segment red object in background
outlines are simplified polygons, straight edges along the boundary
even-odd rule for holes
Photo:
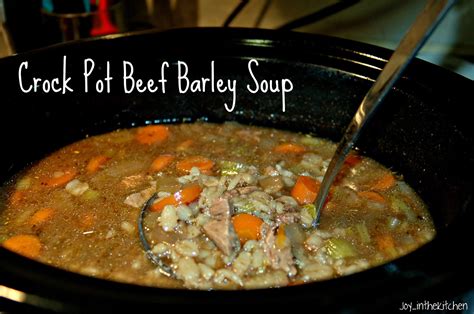
[[[118,28],[111,22],[108,9],[109,5],[107,0],[98,0],[98,13],[94,22],[94,25],[90,32],[90,36],[97,36],[118,33]]]

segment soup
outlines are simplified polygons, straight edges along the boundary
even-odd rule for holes
[[[429,212],[417,195],[398,175],[369,158],[353,153],[347,158],[321,213],[321,222],[317,229],[312,229],[311,224],[316,215],[313,203],[335,147],[334,143],[310,136],[274,129],[240,125],[236,123],[215,124],[199,123],[176,125],[155,125],[117,131],[87,138],[60,149],[23,172],[2,188],[4,203],[0,216],[0,237],[3,247],[46,264],[98,278],[166,288],[215,289],[252,289],[293,285],[343,276],[381,264],[408,253],[432,239],[435,231]],[[166,276],[147,258],[138,234],[137,223],[142,207],[156,193],[156,199],[147,211],[143,222],[144,232],[153,254],[171,268],[174,276]]]

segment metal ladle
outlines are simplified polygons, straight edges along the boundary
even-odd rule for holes
[[[331,186],[334,180],[341,168],[348,154],[359,136],[362,129],[366,124],[390,89],[398,79],[409,62],[416,54],[431,34],[436,27],[457,0],[429,0],[423,10],[414,22],[385,66],[373,85],[364,98],[338,145],[325,174],[317,197],[315,202],[316,216],[312,223],[312,227],[316,228],[320,222],[321,211],[326,200]]]
[[[144,219],[149,207],[154,203],[157,198],[157,193],[154,193],[147,201],[142,208],[137,222],[140,241],[145,251],[147,257],[151,262],[157,266],[160,273],[168,277],[175,278],[175,274],[172,268],[161,260],[161,258],[153,253],[152,249],[148,241],[147,241],[144,229],[143,224]]]

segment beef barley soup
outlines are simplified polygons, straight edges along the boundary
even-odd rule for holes
[[[214,124],[206,123],[156,125],[117,131],[85,139],[60,149],[23,172],[2,188],[3,204],[0,214],[0,241],[5,248],[52,266],[100,278],[143,285],[172,288],[211,289],[249,289],[292,285],[338,277],[367,269],[406,254],[432,239],[435,233],[433,223],[425,205],[401,177],[371,159],[354,154],[349,155],[322,211],[321,223],[317,231],[309,228],[316,213],[313,204],[336,144],[314,137],[268,128],[243,126],[235,123]],[[172,267],[177,279],[167,278],[147,259],[138,237],[137,220],[142,206],[155,192],[159,196],[146,215],[144,223],[146,236],[155,254]]]

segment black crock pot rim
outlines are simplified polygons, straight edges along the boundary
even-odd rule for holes
[[[53,308],[71,305],[75,308],[89,305],[82,299],[93,295],[97,298],[103,297],[126,303],[144,302],[145,297],[151,297],[150,304],[162,302],[179,302],[185,294],[189,302],[228,302],[235,298],[252,302],[260,302],[274,300],[278,303],[278,298],[286,296],[301,300],[308,297],[316,286],[318,291],[337,290],[342,286],[355,286],[369,277],[387,277],[387,285],[393,280],[399,289],[400,282],[411,286],[407,290],[413,290],[411,295],[430,290],[424,284],[429,273],[417,273],[416,269],[411,271],[410,262],[421,254],[435,258],[440,247],[448,250],[450,242],[459,235],[455,232],[442,234],[420,249],[393,262],[356,274],[324,282],[319,282],[300,286],[250,291],[215,291],[209,292],[152,288],[113,282],[84,276],[68,272],[26,259],[0,247],[0,265],[4,265],[3,270],[19,267],[27,272],[16,271],[16,276],[24,276],[24,283],[42,284],[39,286],[18,284],[7,273],[0,283],[27,293],[31,297],[26,301],[47,308]],[[111,40],[127,40],[139,36],[160,36],[165,35],[176,36],[192,33],[208,36],[229,36],[237,38],[236,43],[240,45],[258,44],[247,39],[257,40],[264,37],[267,47],[292,45],[297,42],[304,46],[311,46],[311,42],[322,41],[336,50],[355,58],[354,62],[367,62],[381,68],[392,52],[387,49],[353,41],[320,35],[313,35],[288,32],[278,32],[270,30],[201,28],[199,29],[178,29],[161,32],[149,31],[131,35],[109,36],[56,45],[0,60],[0,64],[14,60],[19,56],[25,59],[29,56],[62,49],[92,42],[98,43]],[[453,86],[460,90],[469,85],[468,80],[456,74],[421,60],[414,60],[405,73],[404,78],[424,84],[427,77],[432,84],[432,75],[448,75]],[[434,278],[433,287],[438,288],[436,295],[453,293],[458,290],[448,291],[448,288],[462,290],[473,285],[466,281],[467,273],[458,269],[447,269],[447,267],[455,267],[455,263],[431,268],[440,278]],[[467,225],[467,218],[450,229],[463,228]],[[347,292],[363,291],[363,285]],[[69,287],[64,287],[64,278],[68,279]],[[76,297],[71,298],[70,292],[77,292]],[[368,302],[367,298],[353,302]],[[389,290],[378,295],[382,298]],[[52,300],[60,300],[59,304],[52,302]],[[472,207],[468,214],[472,218]],[[457,249],[459,245],[454,245],[453,249]],[[346,292],[340,291],[342,297]],[[154,300],[152,295],[158,295]],[[375,77],[366,77],[373,80]],[[9,261],[9,266],[4,262]]]

